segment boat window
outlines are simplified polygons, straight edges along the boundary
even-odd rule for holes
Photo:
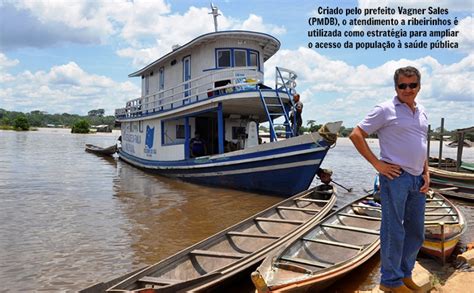
[[[242,67],[247,65],[247,52],[244,50],[234,50],[234,66],[239,67],[237,66],[242,66]]]
[[[232,139],[240,139],[244,137],[245,137],[245,127],[232,127]]]
[[[176,125],[176,138],[179,139],[184,139],[185,137],[185,126],[183,125]]]
[[[258,67],[258,53],[256,52],[250,52],[249,61],[249,66],[254,66]]]
[[[145,95],[149,95],[149,80],[150,76],[146,76],[144,80],[145,80]]]
[[[164,88],[164,67],[161,67],[159,70],[159,90],[163,90]]]
[[[141,133],[143,133],[143,121],[138,121],[138,126],[140,134]]]
[[[231,51],[229,50],[218,50],[217,53],[217,67],[231,67]]]
[[[169,120],[163,121],[162,126],[162,145],[184,144],[185,140],[185,120],[183,119],[171,119],[173,120]]]

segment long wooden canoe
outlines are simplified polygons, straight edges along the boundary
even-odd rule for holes
[[[427,254],[443,261],[451,255],[462,234],[466,231],[467,227],[464,216],[460,210],[451,202],[440,194],[430,191],[427,196],[425,212],[425,240],[421,249],[423,253]]]
[[[85,151],[86,151],[100,155],[113,155],[116,151],[117,153],[117,146],[115,145],[110,146],[105,148],[93,145],[94,144],[86,144]]]
[[[435,167],[429,167],[430,176],[434,178],[438,178],[461,182],[474,184],[474,172],[464,169],[464,171],[462,172],[457,172],[449,170],[440,169]]]
[[[301,291],[316,292],[322,290],[341,277],[366,261],[378,251],[380,247],[379,233],[381,221],[381,208],[363,204],[370,198],[364,197],[349,204],[330,215],[307,232],[300,234],[285,247],[270,254],[251,276],[258,292],[280,291],[285,292]]]
[[[332,208],[336,200],[335,189],[323,190],[320,186],[300,193],[269,208],[180,252],[144,269],[110,288],[106,292],[140,291],[145,292],[175,292],[206,284],[216,283],[224,280],[228,277],[256,265],[265,258],[268,252],[284,244],[300,231],[321,220]]]

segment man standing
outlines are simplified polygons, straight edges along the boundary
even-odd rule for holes
[[[300,129],[302,125],[303,120],[302,119],[302,114],[303,104],[300,100],[300,95],[296,93],[296,94],[293,95],[293,105],[294,103],[293,109],[290,115],[291,126],[295,131],[295,135],[298,136],[299,134]],[[296,117],[296,128],[294,128],[294,121]],[[295,112],[296,116],[294,118],[293,115]]]
[[[424,108],[414,101],[420,89],[421,75],[416,68],[410,66],[396,69],[394,76],[395,89],[397,95],[391,100],[378,105],[356,126],[349,137],[359,152],[380,174],[382,212],[381,235],[381,275],[380,290],[391,292],[410,292],[421,289],[413,281],[411,277],[417,254],[424,240],[424,224],[425,194],[428,190],[430,182],[427,159],[427,136],[428,120]],[[369,147],[365,139],[369,134],[377,132],[380,148],[380,160],[375,156]]]

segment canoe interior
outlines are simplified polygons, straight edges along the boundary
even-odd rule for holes
[[[421,249],[423,253],[436,258],[447,258],[452,253],[462,234],[466,231],[467,227],[464,216],[460,210],[448,200],[439,193],[430,192],[428,194],[425,211],[425,240]],[[444,224],[443,231],[442,229],[440,223]],[[445,250],[443,255],[442,251],[443,246]]]
[[[170,293],[174,290],[186,288],[189,284],[193,286],[202,278],[210,280],[213,272],[222,272],[225,268],[235,272],[248,263],[259,261],[265,257],[265,249],[268,249],[308,222],[319,220],[331,209],[335,201],[335,194],[333,190],[323,191],[319,187],[305,191],[235,225],[152,266],[108,290],[110,292],[125,290],[136,290],[146,288],[154,288],[167,289]]]
[[[381,219],[381,209],[377,207],[371,207],[361,203],[369,198],[365,197],[356,201],[337,211],[321,222],[308,232],[300,236],[286,248],[276,253],[277,257],[268,257],[264,262],[271,261],[271,269],[265,268],[265,263],[259,268],[268,272],[261,274],[266,276],[266,282],[269,287],[276,289],[308,279],[315,283],[319,282],[318,278],[325,278],[334,271],[344,271],[346,267],[354,267],[355,263],[367,260],[360,255],[370,256],[379,249],[379,234]]]

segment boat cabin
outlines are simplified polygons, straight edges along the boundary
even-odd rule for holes
[[[259,144],[258,128],[261,123],[270,122],[272,135],[271,140],[277,140],[275,131],[274,118],[283,117],[286,122],[280,127],[287,137],[293,134],[289,131],[288,114],[291,103],[290,95],[294,92],[296,73],[278,67],[275,74],[275,89],[264,84],[264,62],[276,53],[281,43],[275,38],[267,34],[247,31],[220,31],[203,35],[181,46],[175,45],[169,53],[141,69],[128,76],[141,78],[141,96],[126,103],[126,107],[116,110],[116,120],[121,123],[123,151],[138,158],[161,161],[185,160],[191,158],[190,144],[193,137],[198,133],[206,145],[206,155],[214,155],[248,148]]]

